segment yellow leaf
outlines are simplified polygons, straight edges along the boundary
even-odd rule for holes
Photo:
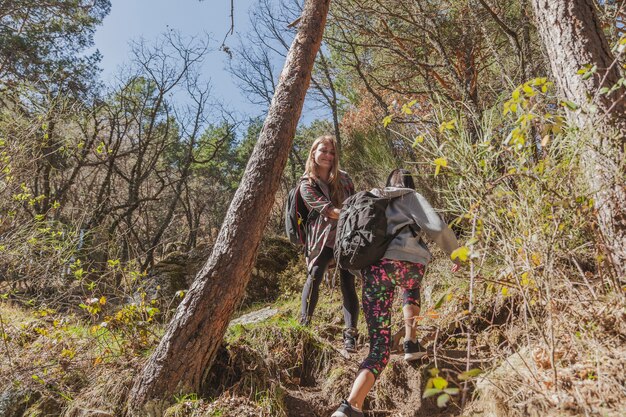
[[[465,246],[461,246],[452,252],[450,256],[452,260],[454,260],[458,258],[459,260],[464,262],[468,260],[470,252],[469,250],[470,249]]]
[[[541,257],[539,253],[536,252],[531,255],[531,259],[533,263],[535,266],[539,266],[541,263]]]
[[[416,104],[417,100],[414,100],[410,102],[403,105],[401,110],[403,113],[408,115],[413,114],[411,107]]]
[[[434,164],[436,165],[435,177],[436,176],[438,175],[441,168],[442,167],[447,167],[447,160],[443,157],[441,157],[434,160]]]
[[[441,377],[438,376],[433,378],[433,384],[435,388],[442,390],[448,387],[448,381]]]
[[[530,282],[528,278],[528,272],[526,272],[521,275],[521,284],[524,286],[528,286]]]
[[[426,312],[426,316],[431,319],[436,319],[440,317],[438,312],[437,314],[437,312],[433,310],[430,310]]]
[[[447,167],[447,160],[444,158],[439,158],[435,160],[435,163],[444,167]]]
[[[539,253],[535,252],[534,251],[532,255],[530,255],[530,259],[536,267],[537,266],[541,265],[541,256]]]
[[[425,139],[423,135],[418,135],[414,140],[413,147],[417,146],[417,144],[419,144],[423,143]]]
[[[509,292],[508,287],[504,286],[503,286],[501,290],[502,295],[505,297],[509,295]]]
[[[392,117],[393,116],[389,115],[385,117],[382,122],[383,122],[383,126],[386,128],[391,122],[392,121]]]
[[[453,120],[450,121],[442,123],[439,128],[440,133],[442,133],[446,130],[453,130],[455,126],[455,121]]]
[[[99,299],[99,303],[102,305],[105,305],[106,303],[106,298],[107,297],[103,296]]]

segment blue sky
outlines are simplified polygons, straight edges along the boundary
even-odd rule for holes
[[[102,77],[105,82],[113,80],[115,73],[122,64],[129,61],[130,41],[142,38],[149,43],[169,29],[174,29],[187,36],[195,36],[207,33],[211,36],[211,51],[205,60],[204,75],[211,80],[212,88],[215,98],[224,103],[227,107],[249,115],[257,115],[264,110],[249,104],[241,94],[234,81],[226,70],[228,59],[226,54],[218,49],[230,27],[230,0],[111,0],[111,11],[95,34],[95,46],[104,55],[100,65],[103,69]],[[235,33],[245,33],[249,28],[248,12],[256,0],[234,0]],[[230,36],[226,41],[226,45],[236,46],[236,36]]]

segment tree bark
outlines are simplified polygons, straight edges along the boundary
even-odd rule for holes
[[[595,0],[532,0],[538,30],[545,47],[557,87],[567,99],[590,109],[588,97],[594,98],[592,105],[597,106],[597,111],[580,112],[576,117],[582,134],[590,135],[590,149],[582,152],[588,184],[594,194],[599,228],[601,232],[606,250],[619,277],[626,277],[626,195],[624,162],[625,158],[626,110],[624,86],[609,95],[597,94],[602,87],[613,87],[621,77],[619,64],[615,60],[595,10]],[[586,81],[576,72],[588,64],[596,66],[597,72]]]
[[[174,394],[198,391],[221,343],[232,314],[242,298],[256,258],[257,251],[292,143],[311,76],[313,64],[321,42],[330,0],[307,0],[303,12],[299,30],[292,44],[264,125],[239,187],[231,203],[212,253],[181,304],[160,343],[135,381],[129,397],[129,414],[139,416],[160,416]]]

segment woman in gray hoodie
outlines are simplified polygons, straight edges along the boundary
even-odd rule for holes
[[[396,169],[388,176],[387,185],[384,189],[375,189],[371,191],[374,195],[393,197],[385,213],[388,221],[387,230],[388,235],[399,233],[389,245],[382,259],[361,271],[363,278],[363,289],[362,302],[370,339],[370,351],[368,357],[362,362],[348,399],[343,401],[332,417],[363,417],[362,407],[364,400],[378,377],[388,362],[391,344],[391,310],[395,287],[399,286],[403,288],[403,313],[405,320],[406,332],[404,344],[405,360],[413,360],[421,358],[426,352],[418,342],[414,322],[420,311],[420,285],[427,265],[431,260],[431,253],[421,238],[422,234],[426,234],[449,255],[459,246],[455,235],[423,196],[415,191],[415,185],[410,172],[403,169]],[[458,263],[452,267],[453,272],[458,271]]]

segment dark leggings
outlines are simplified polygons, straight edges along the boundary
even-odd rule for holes
[[[302,293],[301,316],[301,322],[305,324],[309,324],[317,303],[319,295],[319,288],[324,275],[327,270],[329,265],[333,258],[333,249],[325,246],[324,248],[311,267]],[[343,302],[343,310],[345,327],[357,327],[359,309],[358,298],[355,287],[355,277],[347,270],[339,270],[340,284]]]
[[[399,261],[384,258],[378,262],[363,270],[363,288],[362,303],[370,340],[370,351],[368,357],[360,364],[360,369],[369,369],[377,379],[389,360],[391,343],[391,310],[396,285],[403,288],[403,305],[413,305],[420,306],[420,295],[419,290],[425,267],[421,264],[404,261]]]

